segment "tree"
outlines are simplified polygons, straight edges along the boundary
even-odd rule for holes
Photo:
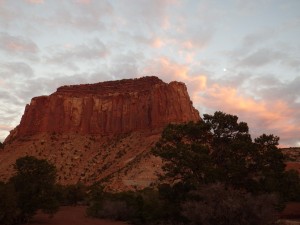
[[[1,183],[0,181],[0,200],[1,198],[0,205],[0,224],[9,225],[17,223],[19,216],[19,211],[17,205],[17,194],[15,190],[13,185],[8,183],[9,184]]]
[[[214,165],[218,170],[219,173],[218,180],[224,182],[229,183],[236,186],[244,186],[248,185],[248,173],[251,166],[252,161],[248,159],[253,158],[253,149],[251,137],[249,133],[248,125],[244,122],[238,122],[238,117],[233,115],[222,113],[224,112],[215,112],[214,115],[205,114],[203,122],[210,127],[210,131],[213,137],[210,144],[211,148],[210,156],[212,160]]]
[[[282,182],[285,175],[285,170],[284,157],[281,151],[277,148],[279,139],[279,137],[264,134],[254,140],[254,144],[256,148],[256,154],[254,159],[256,162],[256,176],[264,191],[271,192],[280,191],[280,187]]]
[[[212,139],[212,136],[209,130],[209,126],[201,121],[195,123],[191,122],[186,124],[171,124],[166,127],[163,132],[160,140],[152,150],[153,154],[162,158],[164,161],[162,168],[165,172],[161,178],[168,180],[172,183],[174,182],[181,181],[184,183],[192,185],[197,185],[200,183],[207,183],[213,180],[215,171],[212,160],[210,156],[210,143]]]
[[[25,222],[29,219],[35,214],[38,209],[40,209],[44,212],[51,215],[57,211],[58,207],[58,202],[55,195],[55,190],[56,170],[54,166],[50,164],[45,160],[40,160],[32,156],[26,156],[18,159],[17,160],[14,166],[16,171],[15,175],[10,179],[10,183],[12,183],[17,194],[17,206],[20,210],[20,216],[21,220]]]
[[[99,217],[99,215],[103,206],[103,201],[105,193],[104,190],[103,186],[99,183],[97,182],[91,186],[89,192],[89,197],[88,202],[89,200],[89,206],[87,209],[87,215],[90,216],[95,217]]]
[[[285,167],[283,155],[277,146],[279,138],[273,135],[268,135],[264,134],[252,141],[247,123],[243,122],[238,122],[238,117],[220,112],[215,112],[214,115],[204,115],[203,120],[184,124],[172,124],[167,126],[163,132],[161,138],[152,150],[153,154],[162,158],[163,162],[163,172],[160,179],[173,183],[181,182],[195,189],[204,184],[220,182],[238,189],[242,188],[254,193],[270,193],[274,192],[281,193],[280,189],[284,186],[285,178],[284,180]]]

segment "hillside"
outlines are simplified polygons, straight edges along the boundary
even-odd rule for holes
[[[58,88],[56,92],[48,96],[34,97],[26,107],[20,123],[5,140],[5,148],[0,154],[0,179],[5,180],[11,177],[13,170],[12,166],[16,159],[25,155],[31,155],[49,160],[58,168],[58,182],[62,184],[71,184],[79,182],[90,184],[104,179],[112,190],[121,190],[144,187],[156,180],[156,172],[160,170],[161,160],[150,155],[149,151],[159,138],[164,127],[170,123],[180,123],[190,121],[196,121],[200,119],[199,112],[194,108],[187,92],[186,86],[182,83],[178,82],[165,83],[156,77],[144,77],[137,79],[130,79],[118,81],[112,81],[92,84],[65,86]]]

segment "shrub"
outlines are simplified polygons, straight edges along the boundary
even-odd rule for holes
[[[117,220],[127,220],[131,219],[134,213],[134,211],[133,207],[130,207],[125,201],[115,200],[104,200],[103,203],[101,210],[99,210],[98,215],[98,217],[103,218],[107,218]]]
[[[275,196],[271,195],[266,195],[254,196],[249,193],[245,193],[244,191],[236,190],[228,188],[221,184],[215,184],[206,186],[200,190],[191,192],[188,200],[182,204],[182,214],[189,220],[191,225],[199,225],[197,224],[206,225],[269,225],[274,224],[277,219],[275,208],[275,205],[277,200]]]
[[[0,183],[0,200],[1,198],[0,205],[0,224],[7,225],[14,224],[17,222],[20,212],[20,211],[17,206],[17,194],[15,190],[13,185],[9,184]]]

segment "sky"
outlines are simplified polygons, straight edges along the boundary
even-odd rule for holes
[[[0,141],[4,140],[11,130],[18,125],[26,105],[30,103],[31,98],[42,95],[49,95],[62,85],[80,84],[147,76],[157,76],[165,82],[180,81],[186,84],[194,105],[199,111],[201,116],[206,113],[213,114],[216,110],[239,116],[239,121],[247,121],[253,138],[265,133],[280,136],[280,146],[289,147],[300,147],[300,0],[118,0],[0,0]]]

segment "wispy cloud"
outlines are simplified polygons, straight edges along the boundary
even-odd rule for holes
[[[21,62],[8,62],[6,63],[0,63],[0,72],[1,78],[11,78],[15,76],[19,76],[19,79],[23,77],[30,77],[34,75],[34,72],[32,68],[27,63]]]
[[[143,71],[148,74],[159,74],[162,79],[167,81],[178,80],[187,84],[189,92],[193,101],[196,106],[200,107],[200,113],[211,112],[219,110],[239,116],[241,120],[247,122],[254,137],[264,133],[272,133],[281,137],[282,145],[297,145],[296,141],[290,142],[292,137],[296,136],[300,131],[298,124],[300,123],[299,103],[296,103],[296,96],[300,97],[297,93],[293,92],[294,87],[290,86],[294,81],[289,84],[282,84],[274,77],[265,78],[264,83],[261,77],[260,82],[255,85],[260,86],[259,90],[267,89],[265,85],[274,87],[271,92],[276,96],[275,98],[260,91],[256,92],[256,96],[245,94],[242,90],[244,84],[253,80],[257,80],[250,76],[235,77],[243,82],[231,82],[225,79],[221,80],[216,80],[208,76],[208,74],[193,74],[187,65],[175,63],[166,58],[161,59],[149,62],[147,67]],[[294,100],[289,102],[286,93],[295,93]],[[280,89],[283,87],[289,87],[289,91]]]
[[[19,36],[14,36],[4,32],[1,32],[0,35],[0,50],[4,51],[8,53],[14,54],[23,53],[27,53],[34,54],[38,52],[38,48],[36,44],[31,40],[30,39]]]
[[[28,0],[14,1],[0,0],[0,100],[4,106],[0,108],[0,125],[16,126],[23,112],[25,104],[29,102],[31,97],[53,93],[60,85],[98,82],[108,80],[155,75],[168,82],[175,80],[185,82],[194,103],[201,113],[210,113],[219,110],[238,115],[243,120],[248,122],[254,135],[265,132],[281,135],[282,143],[292,145],[299,142],[299,131],[296,126],[299,122],[300,102],[299,83],[300,59],[299,29],[300,19],[299,12],[300,2],[296,0],[283,2],[279,0],[257,0],[246,2],[241,0],[219,1],[141,0],[137,1],[125,0],[120,1],[96,0]],[[8,108],[13,110],[17,113],[10,114],[18,119],[10,118]]]
[[[91,41],[90,42],[78,45],[72,46],[74,45],[70,45],[60,46],[60,48],[54,47],[52,51],[54,51],[48,56],[46,56],[46,63],[54,64],[58,66],[66,66],[72,69],[76,69],[76,63],[83,60],[88,61],[99,60],[106,57],[109,53],[109,49],[98,39],[95,39]]]
[[[44,0],[24,0],[28,3],[33,4],[40,4],[44,3]]]

